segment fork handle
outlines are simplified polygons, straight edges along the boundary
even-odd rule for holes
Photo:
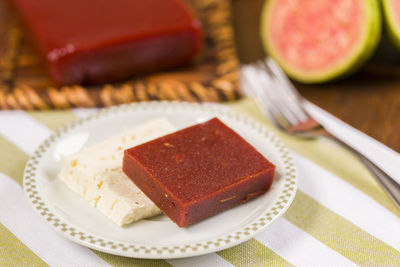
[[[388,174],[365,156],[355,149],[340,139],[328,132],[326,132],[326,136],[340,144],[346,148],[354,154],[367,168],[373,175],[376,180],[382,187],[387,193],[399,209],[400,207],[400,184],[397,182]]]

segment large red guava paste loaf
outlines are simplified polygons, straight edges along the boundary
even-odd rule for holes
[[[180,227],[187,226],[261,195],[267,191],[273,180],[275,166],[266,159],[253,147],[235,132],[219,120],[215,118],[206,122],[176,132],[132,148],[125,151],[123,166],[123,171],[156,205]]]
[[[202,45],[202,36],[200,24],[190,9],[180,0],[39,0],[10,0],[28,29],[45,59],[51,76],[55,83],[61,85],[84,84],[91,84],[115,81],[126,78],[134,74],[153,72],[175,67],[189,62],[191,58],[200,52]]]

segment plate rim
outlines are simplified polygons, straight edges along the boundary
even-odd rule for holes
[[[87,117],[75,120],[58,129],[41,143],[26,163],[23,176],[23,188],[30,204],[39,216],[43,220],[64,237],[72,241],[96,250],[120,256],[151,259],[167,259],[197,256],[223,250],[239,244],[248,240],[267,227],[287,210],[294,199],[297,189],[297,169],[290,151],[286,146],[275,134],[260,123],[247,116],[239,114],[230,108],[214,103],[195,103],[172,101],[150,101],[145,102],[126,104],[102,109],[98,112]],[[114,241],[96,236],[68,222],[64,221],[51,212],[47,204],[42,198],[37,189],[38,177],[37,178],[38,167],[43,155],[60,139],[69,132],[84,124],[123,112],[132,112],[145,109],[160,108],[189,109],[211,113],[216,116],[220,115],[245,124],[264,136],[275,146],[277,154],[282,164],[282,177],[284,184],[278,195],[269,209],[264,210],[261,215],[247,224],[229,233],[218,236],[211,240],[190,244],[186,244],[173,246],[169,245],[151,245],[135,244],[118,241]]]

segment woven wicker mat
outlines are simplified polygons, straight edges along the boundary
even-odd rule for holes
[[[132,78],[121,83],[106,84],[98,86],[71,86],[58,88],[54,86],[48,76],[40,58],[19,27],[14,15],[4,1],[0,1],[0,109],[61,109],[75,107],[98,107],[115,105],[137,101],[156,100],[181,100],[194,102],[199,101],[230,101],[240,98],[239,85],[238,62],[234,41],[233,30],[230,19],[231,9],[229,0],[187,0],[192,6],[202,22],[205,34],[205,48],[201,57],[190,66],[168,72]]]

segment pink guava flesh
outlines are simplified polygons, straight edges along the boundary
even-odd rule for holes
[[[396,0],[392,0],[391,2],[391,6],[393,7],[394,14],[396,17],[395,22],[397,27],[400,27],[400,1]]]
[[[280,0],[273,3],[272,10],[270,14],[270,24],[269,28],[271,41],[280,58],[290,66],[305,72],[321,71],[335,65],[349,56],[357,45],[362,36],[363,24],[365,17],[361,0],[315,0],[311,1],[297,0]]]

